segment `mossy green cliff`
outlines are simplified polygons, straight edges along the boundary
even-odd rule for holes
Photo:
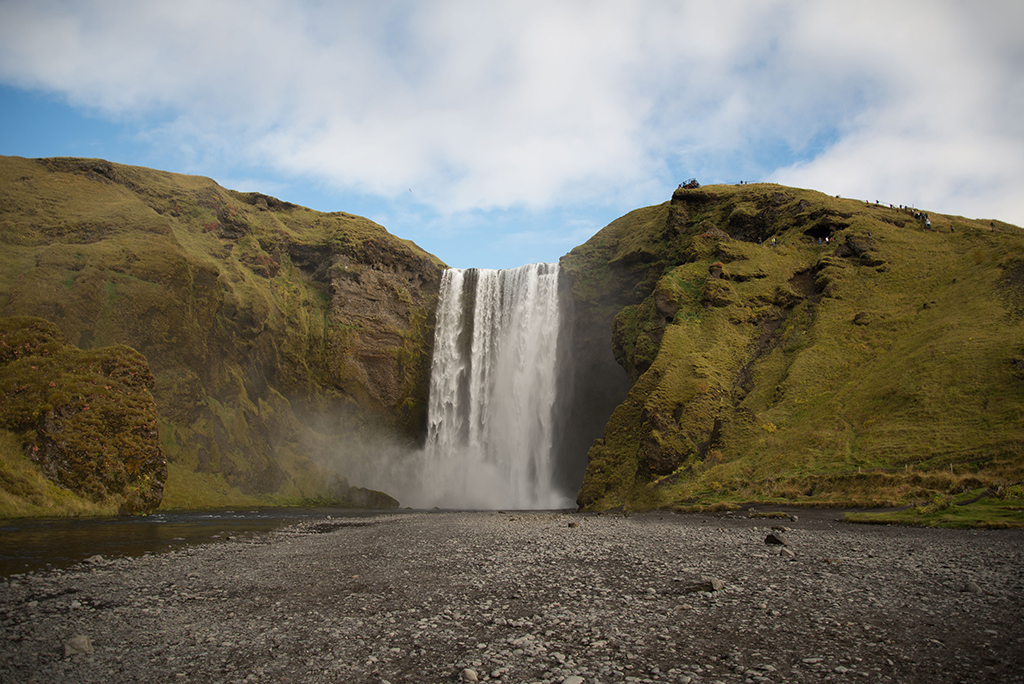
[[[1016,492],[1024,478],[1024,238],[1015,225],[934,214],[768,184],[678,189],[670,202],[630,212],[561,259],[570,310],[562,361],[573,399],[559,408],[559,481],[579,489],[578,502],[587,509],[632,508],[700,509],[749,501],[849,505],[924,502],[938,514],[977,491]],[[0,328],[12,353],[0,360],[0,516],[135,512],[174,507],[329,501],[381,508],[398,504],[384,494],[348,485],[344,460],[373,458],[378,447],[417,446],[424,430],[436,301],[443,263],[368,220],[340,212],[320,213],[256,193],[233,192],[208,179],[84,159],[0,159]]]
[[[50,322],[31,317],[0,318],[0,427],[18,437],[29,459],[37,464],[50,481],[101,510],[131,514],[150,513],[160,504],[168,468],[158,438],[156,409],[151,393],[153,378],[144,358],[135,350],[121,345],[84,351],[65,344],[60,330]],[[48,512],[47,489],[4,462],[0,470],[4,503],[20,513]]]
[[[88,353],[125,344],[145,356],[152,373],[160,440],[170,470],[163,504],[173,506],[296,501],[306,498],[369,500],[374,494],[357,490],[319,465],[346,443],[384,433],[412,444],[418,440],[424,424],[434,309],[443,263],[368,220],[340,212],[320,213],[263,195],[226,190],[209,179],[85,159],[27,159],[3,157],[0,166],[0,316],[35,316],[51,321],[66,339]],[[374,502],[395,505],[379,495]]]
[[[612,321],[609,332],[615,356],[628,375],[631,387],[591,449],[578,502],[587,509],[671,507],[692,509],[743,501],[873,505],[906,502],[986,486],[997,487],[1024,482],[1024,236],[1016,226],[904,209],[768,184],[678,189],[670,202],[628,213],[562,259],[578,310]]]

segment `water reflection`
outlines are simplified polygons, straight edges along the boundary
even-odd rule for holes
[[[20,519],[0,520],[0,577],[51,567],[57,568],[69,566],[97,554],[109,558],[161,552],[187,545],[220,541],[230,536],[247,537],[267,532],[311,518],[334,517],[355,517],[375,515],[374,511],[326,508],[306,509],[277,508],[239,511],[197,511],[158,513],[145,517],[114,517],[71,519]]]

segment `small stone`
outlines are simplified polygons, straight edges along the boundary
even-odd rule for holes
[[[576,675],[571,675],[562,680],[562,684],[583,684],[585,680],[581,677]]]
[[[478,682],[479,680],[477,672],[473,669],[469,668],[465,668],[462,672],[462,677],[463,681],[472,682]]]
[[[778,531],[773,531],[766,536],[765,540],[765,544],[772,545],[790,546],[791,544],[784,534]]]
[[[64,644],[65,653],[65,657],[75,654],[89,654],[94,652],[90,638],[86,635],[75,635]]]
[[[103,563],[106,559],[101,555],[97,554],[90,557],[85,560],[86,563],[94,564],[98,564]]]
[[[795,558],[795,553],[792,549],[784,547],[780,552],[780,556],[791,558]]]
[[[962,592],[973,593],[982,593],[980,586],[973,582],[967,582],[961,590]]]
[[[700,582],[688,585],[683,590],[684,593],[706,592],[716,592],[724,589],[725,583],[720,579],[713,577],[702,577]]]

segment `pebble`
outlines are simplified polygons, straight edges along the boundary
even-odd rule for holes
[[[93,646],[90,638],[86,635],[79,634],[74,636],[64,644],[64,651],[65,657],[76,654],[89,654],[94,652]]]
[[[423,682],[462,681],[559,684],[763,682],[804,684],[848,677],[885,684],[954,681],[1012,682],[1024,666],[1024,532],[1019,530],[963,531],[849,525],[828,512],[809,511],[785,533],[800,555],[765,550],[765,524],[724,514],[694,516],[666,514],[586,516],[553,512],[407,513],[369,518],[368,523],[313,535],[296,528],[131,559],[109,558],[58,571],[32,573],[0,581],[0,681],[59,681],[148,684],[186,679],[215,682]],[[69,635],[88,640],[88,650],[74,650]]]

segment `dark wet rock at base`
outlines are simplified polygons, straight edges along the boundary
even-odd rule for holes
[[[730,514],[601,516],[489,513],[400,513],[365,519],[352,526],[319,519],[274,533],[136,558],[91,559],[72,568],[0,579],[0,681],[101,683],[218,682],[391,683],[476,681],[560,684],[860,681],[902,683],[1017,682],[1024,667],[1024,530],[960,531],[849,525],[832,512],[806,512],[786,534],[800,551],[794,558],[765,545],[765,523]],[[683,592],[684,587],[714,580],[721,584],[713,591]]]
[[[349,488],[347,499],[356,507],[380,510],[397,509],[400,505],[398,501],[386,493],[354,486]]]

